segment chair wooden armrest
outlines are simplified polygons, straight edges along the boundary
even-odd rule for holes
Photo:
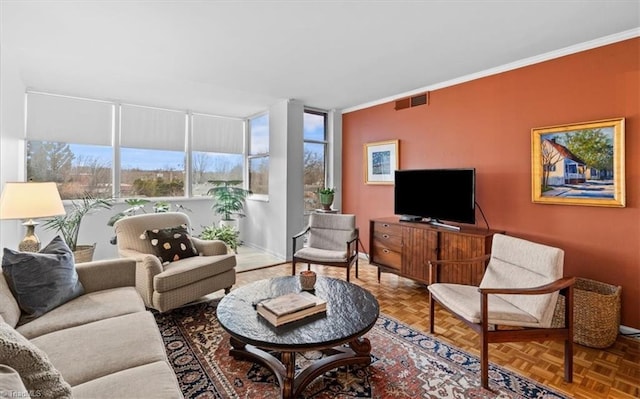
[[[536,295],[547,294],[567,288],[575,283],[576,277],[565,277],[555,281],[538,287],[518,288],[478,288],[478,290],[482,295],[491,294],[501,294],[524,295]]]
[[[309,232],[310,228],[308,225],[306,228],[295,235],[294,234],[293,239],[297,239],[298,238]]]
[[[297,247],[297,239],[298,239],[308,233],[310,229],[310,226],[307,226],[306,228],[298,233],[292,237],[292,246],[293,254],[295,254]]]
[[[359,236],[359,231],[357,227],[353,238],[346,242],[347,248],[347,257],[351,257],[354,252],[357,254],[357,244]]]

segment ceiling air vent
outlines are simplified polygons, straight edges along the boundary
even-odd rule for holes
[[[399,110],[428,104],[428,92],[427,92],[414,96],[397,100],[395,103],[395,110]]]

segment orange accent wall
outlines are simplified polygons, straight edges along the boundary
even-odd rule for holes
[[[393,185],[364,185],[363,149],[364,143],[393,139],[400,139],[400,169],[463,167],[475,167],[477,175],[477,199],[493,229],[505,230],[508,234],[563,248],[565,252],[565,275],[579,276],[622,286],[622,325],[640,328],[640,78],[640,37],[628,40],[430,92],[429,105],[395,111],[393,102],[343,114],[343,212],[356,214],[364,246],[368,249],[369,219],[393,215]],[[531,128],[591,121],[618,117],[626,117],[626,208],[536,204],[531,202]],[[423,189],[416,191],[416,195],[438,195]],[[483,219],[477,212],[477,226],[485,227]]]

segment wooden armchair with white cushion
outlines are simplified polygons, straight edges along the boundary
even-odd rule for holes
[[[191,224],[187,215],[179,212],[167,212],[130,216],[119,220],[114,224],[117,240],[119,256],[136,259],[136,287],[146,306],[162,312],[170,310],[196,300],[206,295],[222,289],[227,293],[236,281],[236,259],[234,254],[228,254],[226,244],[219,240],[203,240],[190,236]]]
[[[480,335],[481,383],[483,388],[489,389],[488,378],[488,343],[557,340],[564,340],[564,377],[567,382],[572,382],[573,370],[573,286],[576,277],[563,277],[563,266],[564,252],[560,249],[501,234],[494,234],[491,254],[482,280],[479,287],[445,283],[435,283],[428,286],[430,301],[430,332],[434,334],[434,303],[437,302],[469,326]],[[564,295],[566,303],[564,321],[559,328],[554,325],[554,314],[559,294]],[[478,260],[477,258],[472,260],[450,261],[429,261],[431,276],[437,276],[439,265],[455,263],[460,267]]]
[[[346,268],[346,280],[350,281],[350,269],[355,263],[355,275],[358,279],[358,254],[357,250],[358,232],[356,225],[355,215],[346,214],[312,213],[309,220],[309,224],[306,229],[293,236],[292,276],[296,271],[296,264],[300,262],[307,263],[307,270],[313,264],[342,267]],[[307,244],[303,246],[298,245],[298,240],[305,236],[307,234]]]

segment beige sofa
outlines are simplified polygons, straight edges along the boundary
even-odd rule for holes
[[[37,348],[34,352],[44,352],[55,369],[70,386],[73,398],[183,398],[175,375],[166,355],[164,344],[153,315],[147,310],[135,287],[136,261],[129,259],[117,259],[76,264],[76,270],[86,293],[25,324],[19,325],[20,309],[8,286],[4,276],[0,273],[0,323],[4,330],[0,336],[0,341],[17,331],[28,346],[32,343]],[[16,361],[7,354],[6,339],[0,361],[0,391],[25,392],[25,387],[8,388],[15,381],[16,367],[5,367]],[[33,397],[71,397],[67,394],[46,394],[42,392],[29,392]],[[24,372],[20,376],[23,382],[29,378],[42,379],[42,376],[26,376]],[[22,393],[13,393],[14,397],[26,397]]]

